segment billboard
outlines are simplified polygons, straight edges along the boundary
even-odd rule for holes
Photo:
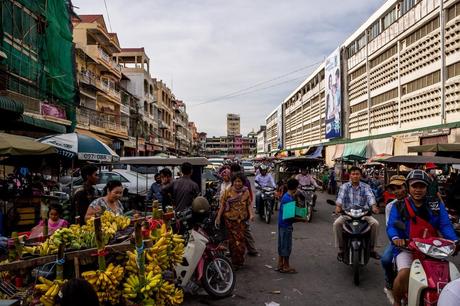
[[[325,122],[326,126],[325,135],[326,139],[330,139],[340,137],[342,136],[342,99],[341,76],[340,53],[340,49],[336,49],[326,60],[325,65],[325,86],[326,108],[326,117]]]
[[[277,149],[279,149],[279,150],[283,148],[283,122],[282,105],[280,105],[277,110],[277,120],[276,118],[277,126]]]

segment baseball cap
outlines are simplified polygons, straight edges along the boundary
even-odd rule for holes
[[[435,169],[437,168],[436,164],[432,163],[433,162],[428,162],[427,164],[426,162],[425,169],[426,170]]]
[[[387,186],[387,187],[391,185],[395,185],[400,186],[405,184],[405,177],[401,175],[393,175],[390,179],[390,181]]]
[[[421,183],[427,186],[429,185],[427,181],[419,179],[412,179],[414,180],[410,180],[409,183],[410,186],[414,185],[416,183]]]

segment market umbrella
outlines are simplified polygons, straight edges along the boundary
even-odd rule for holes
[[[112,149],[102,142],[96,139],[86,135],[77,133],[70,133],[66,134],[60,134],[47,136],[39,139],[37,141],[43,144],[48,144],[57,148],[59,154],[73,159],[76,157],[80,160],[85,161],[108,162],[114,162],[119,160],[119,157]]]
[[[34,139],[27,137],[4,133],[0,133],[0,156],[23,156],[42,155],[46,155],[58,153],[53,146],[43,143],[36,142]]]

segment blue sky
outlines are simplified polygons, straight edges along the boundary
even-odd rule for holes
[[[201,103],[230,94],[323,60],[363,23],[376,10],[384,4],[384,0],[331,0],[327,1],[299,0],[276,1],[272,0],[154,0],[138,0],[134,1],[106,0],[112,31],[117,33],[122,47],[145,47],[151,63],[150,69],[152,76],[163,80],[171,87],[177,98],[185,101],[191,120],[195,121],[199,130],[213,136],[224,135],[226,131],[225,121],[227,112],[239,113],[241,117],[242,133],[247,133],[263,124],[266,116],[290,94],[316,67],[307,68],[253,88],[250,93],[221,99],[207,104]],[[103,14],[109,27],[104,0],[72,0],[77,14]]]

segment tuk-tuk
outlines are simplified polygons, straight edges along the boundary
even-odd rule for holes
[[[324,163],[324,159],[308,157],[292,157],[284,158],[276,162],[274,168],[274,177],[276,182],[282,181],[280,180],[286,181],[290,178],[298,174],[302,168],[306,168],[312,170],[312,173],[319,171],[319,167]]]
[[[173,158],[151,157],[148,156],[144,157],[123,157],[120,159],[119,164],[126,165],[142,166],[144,168],[154,168],[158,169],[166,167],[171,168],[174,174],[176,168],[180,168],[181,165],[186,162],[190,163],[193,167],[192,180],[196,182],[200,188],[201,193],[205,188],[205,179],[203,175],[203,169],[209,164],[208,160],[204,157],[187,157]]]

